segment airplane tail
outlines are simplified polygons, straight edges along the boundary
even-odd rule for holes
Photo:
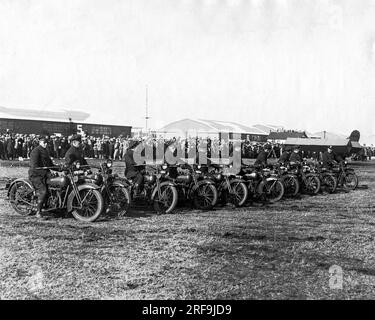
[[[351,141],[358,142],[359,142],[360,136],[360,132],[357,130],[353,130],[348,139]]]

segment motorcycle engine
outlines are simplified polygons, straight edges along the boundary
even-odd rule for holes
[[[56,208],[60,206],[61,200],[60,191],[62,190],[59,188],[54,188],[50,187],[49,190],[49,195],[47,201],[47,207],[51,209],[52,208]]]

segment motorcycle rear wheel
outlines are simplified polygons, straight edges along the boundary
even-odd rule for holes
[[[93,222],[98,219],[103,209],[104,205],[103,197],[99,191],[94,189],[86,188],[78,191],[82,200],[82,208],[80,208],[77,197],[74,197],[72,203],[73,209],[72,214],[74,218],[80,221],[85,222]]]
[[[35,192],[35,190],[26,183],[22,181],[13,184],[9,192],[9,200],[12,207],[16,212],[24,216],[31,215],[35,209],[36,201],[37,203]]]

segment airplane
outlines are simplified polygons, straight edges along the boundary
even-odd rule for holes
[[[298,145],[302,151],[320,152],[324,152],[327,150],[328,146],[332,146],[335,153],[344,157],[350,156],[359,152],[363,147],[359,144],[360,134],[359,130],[354,130],[348,138],[344,139],[335,139],[327,138],[329,139],[306,138],[287,138],[285,142],[285,146],[292,147]]]

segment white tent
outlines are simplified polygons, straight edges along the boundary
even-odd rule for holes
[[[246,126],[238,123],[226,121],[213,120],[195,119],[190,119],[186,118],[181,120],[170,123],[161,128],[157,132],[161,135],[168,137],[178,136],[185,137],[193,136],[206,137],[211,137],[218,136],[219,133],[225,133],[244,134],[262,136],[267,136],[267,133],[257,128],[253,127]]]

